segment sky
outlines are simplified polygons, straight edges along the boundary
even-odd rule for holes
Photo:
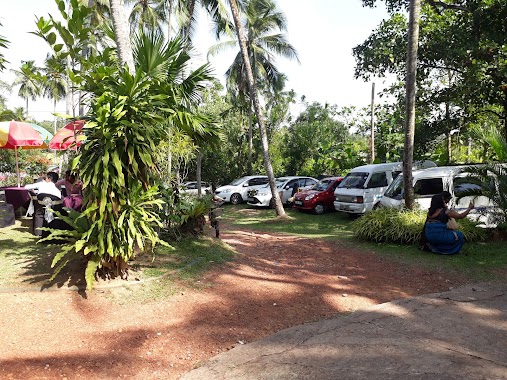
[[[299,62],[278,58],[276,62],[279,70],[288,76],[287,89],[293,89],[297,94],[298,100],[304,94],[306,101],[335,104],[340,107],[347,106],[363,107],[369,105],[371,98],[371,84],[353,77],[355,62],[351,52],[353,48],[364,41],[383,19],[389,17],[380,0],[377,8],[363,8],[360,0],[277,0],[278,7],[286,16],[288,24],[287,39],[298,50]],[[1,80],[12,82],[14,77],[9,69],[19,69],[21,61],[35,60],[37,65],[42,65],[49,50],[43,40],[29,33],[36,30],[35,24],[36,16],[59,15],[54,0],[2,0],[0,16],[0,33],[10,41],[10,48],[3,54],[10,63],[0,75]],[[217,42],[209,33],[210,27],[205,14],[202,10],[199,20],[199,27],[196,34],[196,49],[202,53],[196,60],[205,61],[208,48]],[[29,103],[29,112],[37,121],[52,120],[53,103],[47,99]],[[227,53],[210,59],[217,78],[223,81],[224,74],[237,51],[232,50]],[[12,108],[25,106],[25,101],[17,96],[17,89],[13,90],[7,105]],[[65,106],[63,102],[57,106],[57,112],[65,113]],[[376,89],[380,90],[383,86],[381,80],[376,79]]]

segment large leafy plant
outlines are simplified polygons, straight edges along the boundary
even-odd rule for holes
[[[470,182],[476,185],[475,187],[464,191],[460,194],[460,198],[471,196],[484,196],[491,200],[496,208],[495,212],[488,212],[493,219],[492,223],[499,225],[507,226],[507,143],[498,129],[494,127],[484,128],[477,127],[473,129],[476,136],[490,147],[492,156],[487,164],[476,166],[467,167],[464,171],[470,174]]]
[[[426,212],[421,210],[415,210],[388,208],[380,208],[370,212],[353,222],[352,228],[355,236],[360,239],[379,243],[382,242],[389,242],[403,244],[418,244],[426,216]],[[477,223],[467,219],[463,219],[459,221],[460,225],[460,229],[464,234],[467,241],[472,242],[485,240],[487,234],[485,230],[477,227]]]
[[[38,20],[39,35],[49,43],[56,57],[70,56],[80,64],[73,67],[68,73],[73,82],[89,95],[88,121],[84,129],[86,139],[73,163],[73,168],[78,169],[84,185],[84,212],[76,217],[75,226],[82,219],[81,225],[88,227],[69,235],[69,244],[65,246],[63,252],[55,257],[53,266],[64,264],[68,257],[84,255],[88,258],[86,277],[88,289],[92,286],[96,270],[111,271],[118,275],[126,275],[128,261],[135,257],[136,252],[152,248],[158,243],[166,244],[158,238],[157,229],[162,225],[157,213],[163,203],[158,194],[159,171],[155,161],[155,153],[162,140],[167,137],[167,125],[176,125],[179,129],[205,137],[212,133],[207,127],[212,124],[209,119],[198,114],[192,106],[198,101],[205,82],[210,79],[208,66],[204,65],[193,71],[187,67],[190,58],[183,43],[179,39],[166,43],[160,34],[142,34],[135,39],[134,54],[136,61],[136,72],[132,74],[124,67],[118,66],[115,49],[85,49],[90,28],[80,28],[78,16],[88,17],[89,11],[72,0],[73,11],[70,17],[63,9],[61,0],[56,0],[68,26],[51,18]],[[84,50],[93,52],[87,58],[82,54]],[[57,33],[63,43],[59,43]]]

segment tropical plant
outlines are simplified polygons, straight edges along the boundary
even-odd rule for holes
[[[5,49],[7,49],[9,44],[9,42],[4,36],[0,35],[0,48]],[[0,54],[0,71],[4,70],[6,61],[3,54],[1,52]],[[0,25],[1,26],[2,26],[1,22]]]
[[[254,80],[257,86],[264,86],[268,89],[277,89],[281,83],[285,83],[285,77],[279,71],[275,63],[275,56],[298,60],[297,51],[286,39],[283,33],[287,30],[287,22],[283,13],[279,11],[271,1],[261,0],[249,0],[244,5],[242,14],[242,26],[246,34],[246,46],[251,63]],[[248,140],[249,144],[248,174],[252,174],[252,129],[253,125],[252,108],[252,100],[249,95],[247,73],[240,48],[231,65],[226,72],[226,76],[228,92],[234,94],[241,104],[245,105],[250,116]],[[220,37],[228,35],[232,32],[231,36],[236,38],[224,41],[210,48],[209,55],[216,55],[229,48],[234,48],[238,46],[238,34],[236,28],[224,28],[222,24],[217,24],[216,34]]]
[[[165,0],[125,0],[125,5],[132,5],[132,7],[129,18],[130,27],[133,34],[137,32],[141,29],[152,31],[162,32],[162,24],[167,21],[166,18],[167,13],[164,6]]]
[[[66,69],[65,61],[61,59],[57,59],[49,54],[45,61],[45,66],[42,70],[43,74],[41,78],[43,92],[43,96],[53,100],[53,112],[56,113],[56,106],[57,102],[65,98],[67,92]],[[56,133],[56,114],[54,117],[53,133]]]
[[[81,214],[89,228],[78,236],[74,235],[71,248],[56,256],[53,265],[58,265],[68,255],[80,254],[88,257],[86,279],[88,288],[92,287],[95,273],[99,268],[122,276],[127,274],[128,261],[134,257],[137,251],[152,250],[157,243],[162,243],[155,230],[162,225],[156,211],[162,207],[163,202],[158,196],[159,172],[154,158],[157,147],[166,136],[165,126],[168,122],[183,130],[204,135],[209,133],[210,120],[195,113],[190,107],[198,100],[205,81],[210,79],[208,65],[203,66],[193,71],[187,69],[189,57],[179,39],[166,44],[158,33],[142,34],[134,42],[136,64],[133,71],[120,59],[120,68],[111,48],[85,58],[70,45],[69,53],[80,63],[81,70],[75,69],[70,77],[92,96],[85,133],[87,137],[73,163],[73,169],[78,168],[83,182],[85,192],[83,203],[85,211]],[[73,36],[78,46],[86,40],[86,33],[66,28],[61,24],[40,19],[38,23],[40,35],[58,52],[63,50],[56,45],[56,38],[51,36],[54,27],[64,39]],[[73,4],[75,14],[73,18],[90,13],[86,8]]]
[[[426,212],[422,210],[414,210],[390,208],[379,208],[368,213],[353,222],[352,229],[356,238],[363,240],[372,241],[378,243],[385,242],[389,242],[401,244],[418,244],[425,221],[426,216]],[[468,242],[484,241],[487,237],[487,231],[476,226],[480,223],[477,223],[465,218],[460,221],[460,229]]]
[[[470,174],[470,183],[475,184],[474,188],[467,189],[460,194],[460,198],[471,196],[484,196],[491,200],[496,207],[496,212],[491,213],[492,220],[490,221],[494,224],[507,226],[507,143],[498,129],[494,127],[484,128],[477,127],[473,129],[476,136],[487,143],[493,152],[493,155],[487,164],[467,167],[464,171]]]
[[[40,94],[42,89],[41,82],[41,76],[39,70],[39,68],[35,66],[35,61],[31,60],[22,63],[20,70],[11,70],[15,73],[16,77],[12,85],[13,86],[20,86],[18,92],[18,96],[26,100],[26,112],[28,115],[28,103],[29,99],[35,101]]]

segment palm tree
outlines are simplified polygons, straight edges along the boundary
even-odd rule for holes
[[[414,143],[415,121],[416,76],[417,68],[417,58],[419,34],[419,22],[421,6],[420,0],[410,0],[409,11],[409,24],[407,54],[406,65],[407,69],[406,80],[406,109],[405,132],[405,139],[403,157],[403,172],[404,178],[405,204],[408,209],[413,209],[414,205],[414,192],[412,184],[412,172]]]
[[[6,38],[1,35],[0,36],[0,48],[7,49],[9,44],[9,42]],[[4,70],[5,68],[4,63],[6,63],[7,62],[4,57],[2,53],[0,53],[0,71]],[[0,25],[1,26],[2,26],[1,22]]]
[[[19,85],[20,87],[17,95],[26,100],[26,111],[28,116],[28,99],[35,101],[41,92],[40,76],[39,69],[35,65],[35,61],[31,60],[22,63],[20,70],[11,70],[15,73],[16,77],[13,83],[13,87]]]
[[[66,68],[65,61],[54,57],[50,55],[48,55],[45,61],[45,67],[43,68],[44,76],[42,77],[43,93],[44,97],[48,98],[53,100],[53,112],[56,113],[56,106],[57,102],[65,98],[67,93]],[[54,128],[54,133],[56,133],[57,121],[56,115],[54,115],[54,120],[53,124]]]
[[[115,40],[117,47],[120,63],[127,66],[130,73],[134,73],[135,69],[132,48],[129,31],[128,22],[125,15],[124,0],[110,0],[111,19],[112,18],[115,35]]]
[[[280,83],[281,74],[275,65],[274,56],[278,55],[290,59],[298,59],[296,49],[288,43],[283,33],[272,33],[276,30],[287,31],[287,22],[285,16],[277,10],[273,3],[263,0],[251,0],[246,3],[242,22],[247,38],[247,49],[252,65],[254,79],[257,85],[263,83],[270,87],[274,87],[276,83]],[[226,73],[228,90],[238,94],[240,98],[248,98],[248,82],[241,51],[239,51]],[[215,55],[227,48],[237,46],[237,40],[230,40],[217,44],[211,48],[209,54]],[[249,135],[249,148],[248,167],[251,172],[252,160],[252,128],[251,99],[249,99],[250,106],[249,111],[250,116]],[[226,31],[222,28],[217,31],[217,35],[224,35]],[[232,31],[236,36],[236,31],[233,27]]]
[[[164,6],[165,0],[125,0],[126,5],[133,5],[129,18],[131,33],[135,33],[137,30],[145,28],[148,30],[152,30],[160,32],[163,31],[161,27],[163,23],[167,22],[166,17],[167,15]]]

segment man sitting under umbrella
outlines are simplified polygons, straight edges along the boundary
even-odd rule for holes
[[[50,232],[40,230],[40,227],[46,227],[62,229],[66,228],[63,221],[55,220],[55,217],[52,211],[55,210],[61,211],[62,204],[61,197],[62,195],[60,189],[57,188],[56,183],[58,180],[58,174],[54,172],[48,172],[44,181],[31,184],[25,186],[26,189],[36,191],[37,196],[33,198],[35,207],[32,226],[32,233],[37,236],[46,237]]]
[[[58,174],[54,172],[48,172],[45,177],[44,181],[38,182],[31,184],[25,185],[25,189],[29,190],[33,190],[37,194],[49,194],[61,199],[61,191],[57,188],[56,183],[58,180]]]

